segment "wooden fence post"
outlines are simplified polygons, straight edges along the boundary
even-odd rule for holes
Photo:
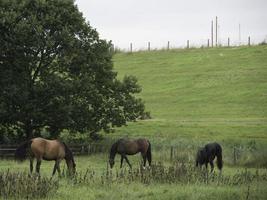
[[[234,164],[236,164],[236,148],[234,146],[233,158],[234,156]]]
[[[248,36],[248,46],[250,46],[250,36]]]
[[[230,38],[228,36],[228,47],[230,47]]]
[[[87,152],[88,150],[88,156],[90,153],[90,143],[88,146]]]
[[[130,50],[131,54],[133,49],[132,48],[132,43],[130,43]]]
[[[171,162],[173,159],[173,146],[171,146],[170,157]]]
[[[209,38],[207,41],[207,47],[209,47]]]
[[[83,155],[85,151],[85,149],[83,145],[81,148],[81,152],[79,152]]]
[[[189,48],[189,40],[187,40],[187,48]]]
[[[168,40],[167,46],[167,50],[171,49],[170,48],[170,42]]]
[[[148,42],[148,51],[150,51],[150,42]]]

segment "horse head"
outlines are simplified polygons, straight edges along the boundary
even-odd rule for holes
[[[205,148],[200,148],[197,153],[197,158],[196,159],[197,163],[201,164],[200,165],[204,164],[207,156]]]
[[[110,167],[113,168],[115,161],[114,163],[114,159],[110,158],[109,161]]]
[[[72,152],[67,145],[63,142],[63,143],[65,147],[65,158],[68,169],[71,174],[75,174],[76,172],[76,164],[74,160],[73,154]]]
[[[76,164],[73,158],[71,159],[67,159],[66,157],[66,162],[68,169],[70,173],[71,174],[75,174],[76,172]]]

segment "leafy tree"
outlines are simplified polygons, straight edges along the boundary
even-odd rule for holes
[[[133,121],[145,115],[145,109],[142,100],[135,97],[134,93],[139,93],[141,89],[135,77],[129,76],[120,81],[116,78],[116,74],[113,70],[111,47],[111,43],[99,38],[98,32],[87,23],[72,0],[0,0],[0,90],[0,126],[5,127],[10,127],[24,133],[24,137],[29,138],[40,135],[40,131],[45,128],[50,131],[52,137],[57,137],[62,129],[67,129],[73,131],[92,133],[102,129],[108,131],[115,126],[125,125],[127,121]]]

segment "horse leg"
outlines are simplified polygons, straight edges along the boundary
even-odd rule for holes
[[[61,176],[60,165],[60,159],[57,164],[57,171],[59,175],[60,176]]]
[[[52,175],[53,177],[58,167],[58,160],[56,160],[54,166],[53,173],[52,171]]]
[[[33,167],[33,159],[35,158],[30,157],[30,172],[32,175]]]
[[[131,169],[132,169],[132,167],[127,157],[125,155],[124,157],[125,159]]]
[[[143,166],[145,169],[147,157],[146,154],[142,154],[143,160]]]
[[[208,162],[205,162],[205,167],[207,173],[208,170]]]
[[[37,159],[36,167],[36,171],[39,175],[40,171],[41,159],[39,159],[41,158]]]
[[[123,162],[124,157],[121,155],[121,163],[120,168],[122,168]]]
[[[60,166],[59,168],[60,161],[58,158],[55,162],[54,168],[53,170],[52,177],[55,173],[56,171],[57,169],[57,171],[60,176]]]
[[[212,160],[208,163],[210,163],[211,169],[211,173],[212,173],[214,169],[214,165]]]

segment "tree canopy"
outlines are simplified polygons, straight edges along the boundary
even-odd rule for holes
[[[53,137],[57,137],[61,130],[66,129],[76,132],[89,133],[101,130],[109,131],[111,127],[125,125],[127,121],[133,121],[142,117],[145,113],[144,104],[140,98],[136,98],[135,94],[141,91],[136,78],[132,76],[127,76],[121,81],[117,79],[117,74],[113,70],[111,43],[99,38],[98,32],[87,23],[72,0],[0,0],[0,86],[1,90],[0,97],[0,126],[14,129],[21,133],[21,136],[29,138],[40,135],[41,129],[47,129]]]

